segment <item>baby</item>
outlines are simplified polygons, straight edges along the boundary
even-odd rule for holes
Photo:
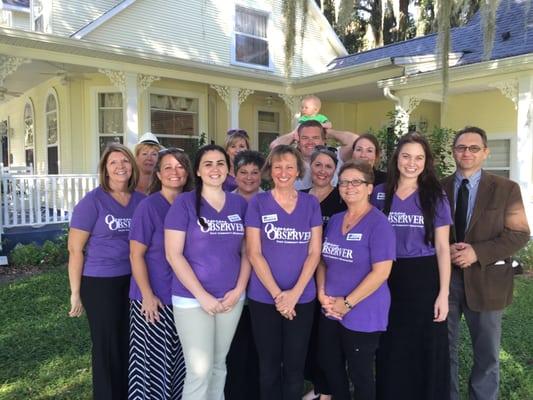
[[[301,115],[298,120],[299,124],[306,121],[313,120],[320,122],[325,129],[331,129],[332,125],[328,118],[324,115],[319,113],[321,107],[321,103],[320,99],[316,96],[312,95],[308,95],[303,98],[300,107]]]

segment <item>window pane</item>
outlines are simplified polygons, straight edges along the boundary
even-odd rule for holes
[[[57,174],[59,173],[58,162],[58,147],[56,146],[50,146],[52,147],[48,147],[47,151],[48,155],[48,174]]]
[[[123,133],[123,114],[122,109],[99,109],[99,134],[106,134]]]
[[[121,136],[101,136],[99,139],[99,143],[100,155],[100,157],[108,144],[113,143],[119,143],[123,144],[123,137]]]
[[[506,168],[510,167],[510,139],[504,139],[500,140],[488,140],[488,146],[490,149],[490,154],[486,161],[486,167],[491,168]]]
[[[235,27],[235,31],[244,33],[260,37],[266,38],[267,24],[267,15],[259,13],[239,7],[236,8]]]
[[[166,111],[156,111],[152,110],[151,115],[151,130],[154,134],[167,135],[178,135],[197,136],[198,132],[197,128],[198,124],[197,120],[198,118],[197,114],[182,113]]]
[[[269,66],[268,42],[264,40],[245,36],[243,35],[236,34],[236,54],[235,56],[237,61],[247,63],[265,66]]]
[[[57,113],[55,112],[50,114],[46,115],[47,133],[47,144],[55,144],[57,141]]]
[[[25,152],[25,158],[26,166],[33,166],[34,162],[33,151],[33,149],[26,149]]]
[[[180,138],[158,137],[158,139],[161,145],[167,148],[170,147],[175,147],[183,149],[191,158],[191,162],[196,150],[198,141],[195,137],[194,139]]]
[[[49,95],[47,99],[46,106],[46,112],[48,112],[53,111],[57,109],[57,105],[55,97],[53,95]]]
[[[123,100],[122,95],[121,93],[101,93],[98,95],[99,101],[99,107],[117,107],[122,108],[123,104],[122,105]]]

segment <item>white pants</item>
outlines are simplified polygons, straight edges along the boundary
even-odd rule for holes
[[[186,374],[182,396],[182,400],[223,400],[226,375],[226,358],[242,312],[244,300],[240,300],[229,312],[216,314],[212,316],[207,313],[200,307],[189,308],[173,307],[175,322],[182,348],[186,366]]]

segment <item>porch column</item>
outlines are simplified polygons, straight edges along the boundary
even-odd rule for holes
[[[228,114],[228,129],[235,128],[239,128],[239,116],[240,106],[246,99],[249,95],[254,93],[254,91],[250,89],[233,87],[228,86],[214,85],[210,85],[218,94],[224,102],[226,106]]]
[[[407,133],[408,133],[410,115],[416,108],[421,102],[421,98],[413,96],[395,96],[389,87],[383,88],[384,96],[390,100],[394,101],[395,105],[395,123],[394,130],[395,134],[399,137]]]
[[[522,194],[528,215],[530,227],[533,227],[533,189],[532,185],[533,173],[533,160],[532,162],[533,147],[533,75],[520,77],[518,80],[517,113],[517,159],[516,178],[522,190]]]
[[[137,83],[139,81],[136,73],[127,72],[125,75],[125,98],[126,120],[125,145],[132,149],[134,148],[138,141],[139,134],[138,119],[138,111],[139,91]]]

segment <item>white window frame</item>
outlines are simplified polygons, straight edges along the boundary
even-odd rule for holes
[[[35,171],[36,163],[36,127],[35,108],[32,99],[28,97],[24,103],[23,112],[23,128],[24,126],[23,135],[24,162],[26,166],[26,150],[33,149],[33,159],[31,165],[33,171]],[[26,146],[26,123],[25,110],[28,105],[30,106],[32,114],[33,124],[32,128],[33,130],[33,143],[31,147]]]
[[[283,135],[284,131],[284,123],[285,115],[283,107],[273,106],[257,106],[254,111],[254,115],[255,119],[254,123],[255,127],[255,134],[253,138],[254,144],[257,149],[259,148],[259,136],[260,132],[259,125],[259,112],[271,112],[279,114],[279,133],[278,131],[279,136]]]
[[[100,157],[99,140],[101,136],[99,130],[99,104],[98,100],[99,94],[106,93],[121,93],[123,96],[123,128],[125,131],[127,125],[126,114],[126,100],[120,90],[113,86],[98,86],[91,88],[91,94],[93,107],[91,107],[91,130],[94,134],[92,142],[93,152],[93,165],[97,167]],[[126,131],[122,132],[122,140],[123,144],[126,144]]]
[[[45,16],[45,6],[46,8],[45,0],[40,0],[41,8],[40,12],[38,13],[35,12],[35,6],[36,0],[30,0],[30,8],[31,30],[35,32],[47,33],[47,30]],[[42,30],[38,31],[35,28],[35,22],[40,18],[42,18]]]
[[[270,44],[270,33],[272,30],[272,13],[269,11],[259,9],[240,4],[235,4],[233,8],[232,23],[231,30],[232,34],[231,47],[231,64],[233,65],[268,71],[273,71],[274,69],[272,58],[272,50]],[[235,30],[237,7],[249,10],[252,12],[263,15],[267,20],[267,38],[258,37],[244,33],[238,33],[238,34],[267,41],[268,49],[268,66],[243,62],[236,59],[236,39],[237,33]]]
[[[159,95],[180,97],[197,99],[198,103],[198,136],[178,135],[163,135],[156,132],[152,132],[156,137],[171,138],[194,139],[198,140],[204,131],[206,135],[208,135],[207,124],[207,95],[199,92],[175,90],[155,87],[151,87],[149,90],[145,91],[146,95],[144,103],[146,105],[144,111],[144,132],[151,131],[151,106],[150,99],[151,95]],[[209,137],[206,137],[207,143],[209,143]]]
[[[58,163],[58,174],[62,173],[61,172],[61,168],[60,145],[60,115],[59,110],[60,108],[58,96],[56,91],[54,88],[50,88],[47,94],[45,99],[43,112],[44,116],[45,138],[45,147],[46,167],[46,171],[48,175],[48,147],[57,147]],[[55,108],[57,127],[57,139],[55,144],[50,145],[48,142],[48,129],[47,116],[53,113],[52,111],[48,112],[46,110],[47,103],[50,96],[54,97],[56,104],[56,110]]]
[[[489,151],[490,149],[490,141],[497,140],[510,140],[510,145],[509,149],[510,153],[509,163],[509,167],[501,167],[497,168],[491,167],[487,167],[487,161],[485,161],[485,166],[484,164],[483,169],[489,172],[496,170],[505,170],[509,171],[509,178],[513,180],[517,180],[516,174],[518,170],[517,167],[517,158],[516,160],[517,147],[516,134],[502,133],[497,134],[490,134],[487,138]],[[490,153],[489,156],[490,159]]]

